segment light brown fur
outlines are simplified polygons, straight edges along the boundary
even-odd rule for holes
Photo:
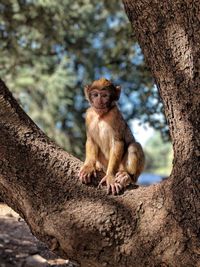
[[[112,194],[118,194],[121,190],[132,182],[136,182],[144,167],[144,154],[141,145],[136,142],[127,124],[123,118],[114,100],[111,100],[119,97],[119,86],[113,99],[110,93],[110,100],[104,100],[109,108],[105,109],[102,108],[104,104],[102,104],[101,100],[92,100],[86,88],[86,97],[90,100],[91,106],[86,113],[86,128],[87,132],[86,151],[86,157],[85,162],[80,171],[80,178],[83,183],[89,183],[92,176],[96,176],[96,171],[101,170],[105,171],[105,176],[100,183],[101,186],[104,182],[107,184],[108,192],[112,191]],[[94,87],[95,92],[99,93],[99,90],[105,89],[101,86],[101,80],[95,81],[101,89]],[[94,108],[94,101],[101,101],[96,103]],[[98,104],[100,109],[95,108],[97,104]],[[99,94],[99,99],[102,97]],[[90,93],[92,90],[90,86]]]

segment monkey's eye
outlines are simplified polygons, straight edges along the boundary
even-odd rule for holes
[[[105,98],[109,97],[109,94],[102,94],[102,97]]]
[[[94,93],[93,92],[92,97],[96,97],[94,98],[98,97],[98,93]]]

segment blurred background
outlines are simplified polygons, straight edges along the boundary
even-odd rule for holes
[[[116,85],[121,85],[122,93],[119,104],[121,110],[137,140],[143,145],[146,156],[146,165],[145,172],[141,176],[139,182],[146,185],[160,181],[171,173],[173,153],[168,130],[160,98],[150,72],[144,61],[143,55],[121,4],[116,0],[108,1],[82,0],[0,0],[0,76],[29,115],[43,131],[59,145],[75,156],[83,160],[84,156],[85,133],[84,118],[85,111],[88,105],[84,98],[83,91],[84,86],[101,77],[105,77],[112,80]]]

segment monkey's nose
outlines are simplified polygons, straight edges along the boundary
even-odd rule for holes
[[[100,96],[98,99],[98,103],[101,104],[102,104],[102,98]]]

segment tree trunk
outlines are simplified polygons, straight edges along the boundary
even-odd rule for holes
[[[125,9],[143,51],[146,60],[151,69],[164,104],[164,108],[168,123],[173,144],[174,155],[173,168],[171,176],[171,195],[169,201],[171,204],[170,211],[177,223],[182,229],[185,240],[185,249],[193,251],[191,254],[192,260],[197,254],[200,256],[200,169],[200,133],[199,129],[200,121],[200,93],[199,86],[200,78],[199,74],[200,66],[200,22],[199,18],[200,10],[200,2],[195,0],[188,1],[182,0],[154,1],[141,0],[141,1],[123,0]],[[188,266],[184,253],[180,259],[178,266]]]
[[[136,30],[136,34],[159,87],[161,96],[163,100],[173,142],[174,152],[174,165],[171,177],[161,183],[147,187],[132,188],[119,196],[106,195],[106,190],[97,189],[96,185],[86,186],[80,183],[77,176],[81,162],[58,147],[40,130],[22,110],[2,82],[0,82],[0,191],[4,200],[26,220],[35,236],[47,243],[52,250],[61,255],[79,262],[84,267],[97,267],[104,266],[121,267],[170,266],[175,267],[198,266],[199,254],[199,239],[200,235],[199,226],[200,213],[199,182],[199,102],[198,90],[199,52],[199,28],[196,17],[199,11],[199,3],[194,1],[155,1],[133,0],[124,2],[125,8],[131,22]]]

